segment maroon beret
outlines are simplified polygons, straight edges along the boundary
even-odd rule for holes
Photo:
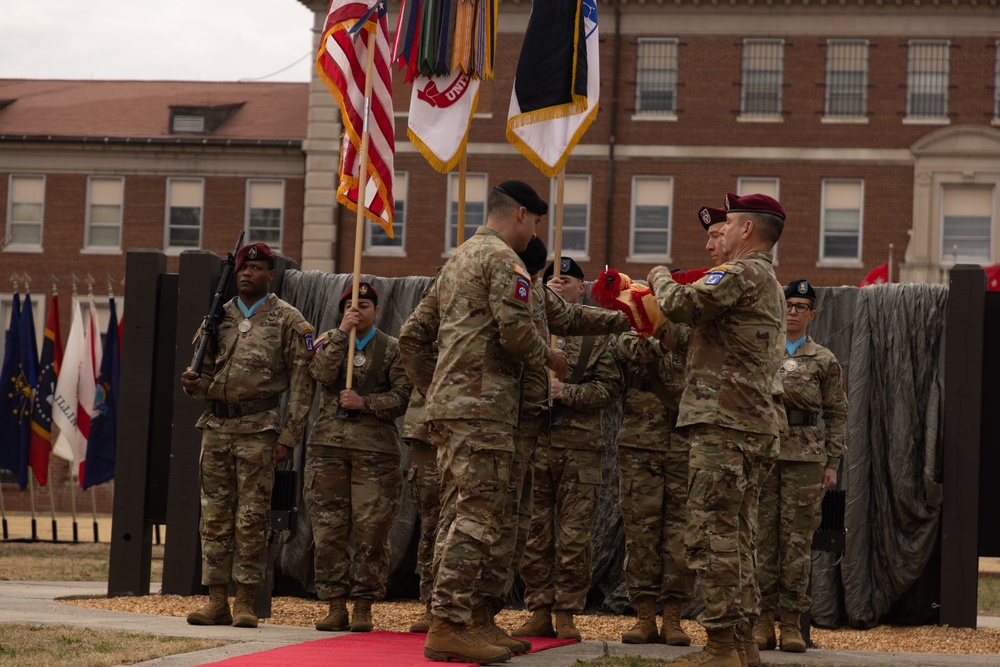
[[[783,220],[785,219],[785,213],[780,203],[775,199],[769,196],[761,194],[751,194],[740,197],[732,193],[727,193],[726,198],[726,206],[728,212],[741,212],[766,213],[778,216]]]
[[[237,253],[235,260],[235,271],[239,272],[245,260],[273,260],[273,253],[267,245],[261,242],[257,242],[248,245],[242,246]]]
[[[699,220],[706,231],[713,225],[717,223],[723,223],[727,221],[727,211],[724,209],[718,209],[704,206],[698,211]]]
[[[374,287],[369,282],[360,282],[359,287],[359,300],[366,299],[372,301],[377,307],[378,301],[378,294]],[[353,286],[348,286],[344,291],[339,302],[339,308],[340,312],[344,312],[346,302],[351,299],[352,295]]]

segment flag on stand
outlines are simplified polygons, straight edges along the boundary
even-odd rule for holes
[[[94,298],[90,295],[88,321],[84,327],[79,305],[76,305],[65,355],[56,387],[56,396],[53,403],[53,420],[61,429],[52,453],[70,462],[72,469],[79,468],[76,472],[82,485],[84,464],[94,402],[97,372],[101,362],[100,334],[98,328],[98,315]]]
[[[84,490],[114,478],[116,453],[118,408],[120,377],[120,350],[118,334],[118,322],[114,297],[109,300],[110,315],[104,343],[100,372],[96,382],[93,416],[91,421],[87,444],[83,480]]]
[[[338,202],[357,212],[362,134],[366,129],[369,133],[368,165],[364,209],[364,216],[381,226],[389,237],[393,238],[394,127],[391,77],[389,67],[389,46],[385,0],[376,0],[372,6],[357,0],[331,0],[316,63],[317,74],[340,106],[344,128],[339,170]],[[365,70],[369,48],[375,49],[371,99],[369,107],[365,99]]]
[[[409,109],[407,134],[412,143],[429,163],[439,172],[448,173],[457,165],[467,142],[471,121],[477,107],[480,81],[456,69],[452,74],[431,77],[417,76],[413,84]]]
[[[987,283],[987,291],[1000,291],[1000,264],[985,266],[984,269],[986,273]]]
[[[26,338],[20,327],[32,323],[30,311],[30,295],[25,296],[25,308],[21,309],[20,296],[16,291],[13,300],[10,322],[5,341],[4,359],[0,371],[0,468],[9,470],[14,474],[21,490],[25,489],[28,482],[27,471],[28,449],[27,445],[30,434],[30,416],[32,391],[31,376],[36,370],[29,360],[30,351],[21,350]],[[22,439],[22,424],[26,420],[28,424],[28,430]],[[22,313],[28,309],[27,317]]]
[[[52,417],[55,389],[63,354],[59,315],[58,296],[52,295],[45,329],[38,375],[38,384],[31,417],[31,431],[29,457],[29,465],[33,470],[39,485],[44,486],[47,482],[50,453],[52,448]]]
[[[600,92],[600,81],[597,0],[534,0],[518,64],[508,116],[506,136],[511,144],[548,177],[553,177],[563,168],[571,152],[597,115]]]
[[[884,263],[871,271],[857,287],[864,287],[888,283],[888,263]]]

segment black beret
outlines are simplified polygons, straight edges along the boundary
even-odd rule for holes
[[[816,294],[814,289],[810,283],[804,279],[800,279],[790,282],[785,288],[784,293],[786,299],[793,297],[804,298],[816,301]]]
[[[530,211],[539,215],[547,215],[548,206],[545,201],[541,199],[534,189],[529,185],[523,182],[515,180],[510,180],[497,185],[494,189],[510,197]]]
[[[544,244],[539,237],[535,236],[529,242],[525,250],[517,254],[524,264],[529,274],[533,275],[545,267],[547,255],[547,250]]]
[[[581,280],[585,280],[584,273],[578,264],[571,257],[562,257],[560,264],[560,275],[566,275],[577,278]],[[550,263],[543,276],[543,281],[548,281],[554,274],[554,263]]]

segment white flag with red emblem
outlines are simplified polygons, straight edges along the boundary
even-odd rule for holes
[[[467,141],[472,118],[477,106],[480,81],[458,70],[448,75],[431,77],[417,76],[413,83],[408,118],[408,137],[428,162],[441,173],[448,173],[457,165]]]

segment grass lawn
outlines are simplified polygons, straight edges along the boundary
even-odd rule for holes
[[[36,542],[0,542],[0,580],[106,582],[108,578],[110,543],[55,543],[40,541]],[[163,545],[152,546],[151,581],[158,581],[162,579],[163,559]]]
[[[179,653],[184,653],[217,647],[229,643],[224,641],[160,636],[145,634],[99,631],[83,628],[11,624],[3,623],[0,627],[0,667],[23,667],[27,665],[45,665],[49,667],[101,667],[141,662]]]

